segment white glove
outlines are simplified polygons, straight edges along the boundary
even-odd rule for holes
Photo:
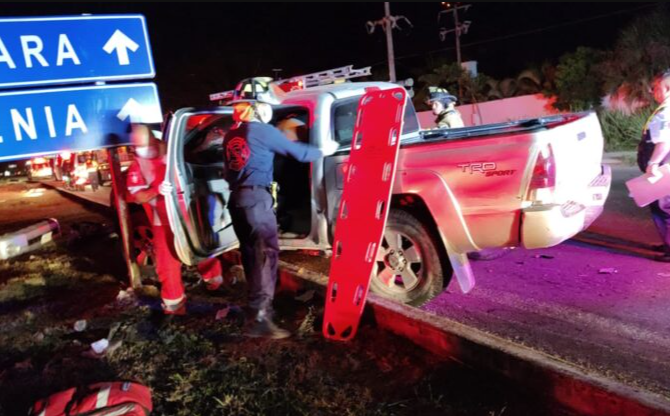
[[[173,191],[173,187],[172,186],[169,182],[165,181],[163,181],[159,186],[159,193],[164,196],[170,195]]]
[[[337,142],[333,141],[326,141],[321,150],[324,156],[328,156],[332,155],[339,149],[339,145]]]

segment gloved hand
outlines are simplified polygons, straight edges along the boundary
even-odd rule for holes
[[[163,181],[159,186],[159,193],[164,196],[166,196],[172,193],[173,189],[172,185],[168,182],[167,181]]]
[[[321,150],[324,156],[329,156],[335,153],[339,148],[339,143],[338,143],[334,141],[326,141]]]

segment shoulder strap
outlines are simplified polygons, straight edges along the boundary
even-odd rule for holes
[[[657,114],[664,110],[665,110],[666,106],[665,104],[666,103],[662,104],[658,107],[654,111],[648,118],[644,125],[643,130],[645,133],[648,129],[648,127],[651,122]]]

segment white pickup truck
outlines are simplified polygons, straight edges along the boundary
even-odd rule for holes
[[[515,247],[538,248],[554,246],[582,231],[601,213],[610,188],[611,173],[608,167],[602,165],[603,136],[595,113],[582,113],[456,129],[421,130],[412,103],[408,102],[405,110],[403,133],[389,219],[371,283],[372,291],[408,304],[419,305],[439,293],[454,274],[464,292],[470,290],[475,283],[466,254],[489,248]],[[385,89],[398,87],[388,82],[360,83],[346,82],[288,92],[274,108],[273,125],[292,120],[293,137],[320,147],[333,140],[339,144],[339,152],[309,165],[287,160],[275,160],[275,177],[279,184],[280,245],[284,250],[312,249],[330,251],[359,99],[369,87]],[[216,107],[207,109],[186,108],[178,110],[168,121],[165,131],[169,149],[165,193],[177,251],[183,263],[192,264],[236,247],[237,243],[225,205],[229,190],[222,177],[223,161],[222,138],[232,124],[230,107]]]

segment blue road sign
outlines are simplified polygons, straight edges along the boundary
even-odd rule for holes
[[[13,88],[46,85],[80,83],[111,80],[125,80],[147,78],[153,78],[155,73],[145,20],[142,15],[101,15],[89,16],[22,18],[0,18],[0,88]]]
[[[163,120],[156,85],[152,83],[139,83],[127,84],[20,91],[0,93],[0,161],[18,159],[64,151],[76,151],[115,146],[128,144],[127,126],[131,122],[159,123]]]

